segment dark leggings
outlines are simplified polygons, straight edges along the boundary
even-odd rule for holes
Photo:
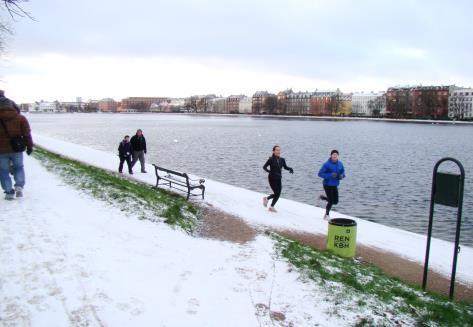
[[[335,186],[328,186],[324,185],[324,191],[325,189],[327,203],[326,208],[326,215],[329,215],[332,206],[338,204],[339,197],[338,192],[338,188]]]
[[[122,172],[124,163],[126,160],[128,168],[128,169],[131,174],[132,170],[132,165],[131,158],[129,157],[120,157],[119,172]]]
[[[267,200],[272,199],[271,207],[274,207],[280,196],[282,188],[282,185],[281,178],[277,177],[270,177],[272,176],[268,177],[268,178],[270,186],[273,192],[274,193],[270,195],[266,198],[269,199]]]

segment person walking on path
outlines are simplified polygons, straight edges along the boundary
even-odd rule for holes
[[[0,91],[0,182],[2,188],[5,193],[5,199],[9,200],[13,200],[16,193],[16,197],[22,197],[25,183],[25,175],[23,163],[23,153],[25,150],[29,156],[33,150],[33,144],[30,127],[27,119],[18,112],[18,106],[11,100],[5,97],[3,91]],[[10,176],[10,169],[12,168],[15,184],[13,185]]]
[[[330,220],[330,211],[333,205],[337,205],[339,200],[338,187],[341,181],[345,176],[345,170],[343,164],[339,159],[339,152],[336,150],[332,150],[331,153],[330,158],[324,163],[319,171],[318,176],[323,178],[323,185],[326,195],[321,195],[320,198],[322,200],[327,201],[326,212],[324,216],[324,220]]]
[[[131,156],[132,150],[130,140],[128,135],[126,135],[122,141],[120,143],[118,149],[119,154],[120,162],[118,170],[121,175],[123,172],[123,166],[125,161],[126,161],[128,168],[129,174],[133,174],[132,167]]]
[[[266,162],[262,168],[268,173],[269,184],[273,192],[274,193],[267,197],[263,197],[263,206],[267,207],[269,200],[272,200],[271,205],[268,210],[271,212],[277,212],[274,207],[278,200],[280,196],[282,188],[282,168],[287,169],[292,175],[294,172],[294,170],[286,165],[285,159],[281,157],[281,148],[277,145],[273,147],[272,155]]]
[[[147,153],[146,140],[141,129],[138,129],[136,133],[131,139],[131,145],[133,158],[131,166],[133,168],[137,161],[139,160],[141,165],[141,172],[143,173],[147,173],[146,169],[145,168],[145,154]]]

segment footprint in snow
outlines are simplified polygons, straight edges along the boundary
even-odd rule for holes
[[[191,315],[194,315],[198,313],[198,310],[200,306],[200,304],[199,300],[195,298],[192,298],[188,300],[188,307],[186,312]]]

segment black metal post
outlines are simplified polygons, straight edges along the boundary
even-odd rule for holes
[[[458,207],[457,216],[457,221],[455,239],[454,252],[449,295],[451,300],[453,299],[455,283],[457,260],[458,254],[460,250],[460,246],[459,246],[461,226],[462,212],[463,199],[464,187],[465,173],[463,165],[456,159],[447,157],[438,161],[434,167],[432,182],[431,202],[429,216],[429,224],[428,229],[426,250],[422,286],[425,291],[427,283],[428,269],[432,231],[435,200],[438,168],[444,161],[452,161],[460,168],[460,177],[458,187],[458,203],[454,206]]]
[[[464,187],[465,173],[463,165],[457,160],[453,158],[453,161],[459,166],[461,174],[460,178],[459,189],[459,200],[457,216],[457,222],[455,238],[454,255],[452,266],[451,280],[450,289],[449,295],[450,299],[453,299],[454,293],[455,282],[457,262],[458,253],[460,252],[460,246],[459,246],[461,226],[462,213],[463,197]]]
[[[429,216],[429,221],[427,239],[426,252],[425,257],[423,277],[422,288],[424,291],[426,288],[428,272],[429,257],[430,253],[430,248],[432,232],[433,221],[434,207],[434,201],[436,186],[436,177],[438,168],[441,162],[439,161],[435,166],[433,172],[432,183],[431,200]]]

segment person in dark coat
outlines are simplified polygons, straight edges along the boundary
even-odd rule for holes
[[[126,135],[122,141],[120,143],[118,149],[120,161],[119,167],[118,169],[119,173],[123,173],[123,166],[125,161],[126,161],[128,168],[129,174],[133,174],[132,167],[132,163],[131,159],[132,153],[132,149],[128,134]]]
[[[131,139],[131,145],[133,158],[132,163],[132,167],[135,167],[134,166],[139,159],[141,166],[141,172],[143,173],[147,173],[146,169],[145,168],[145,154],[147,153],[146,140],[141,129],[138,129],[136,133]]]
[[[280,156],[281,152],[281,148],[277,145],[273,147],[272,155],[264,165],[263,168],[268,174],[268,180],[273,193],[267,197],[263,197],[263,204],[266,208],[269,200],[272,200],[271,205],[268,210],[271,212],[277,212],[274,207],[280,196],[282,188],[282,168],[287,169],[292,175],[294,172],[294,170],[286,165],[285,159]]]
[[[16,197],[22,197],[25,183],[25,174],[23,162],[23,153],[25,150],[29,156],[33,151],[33,141],[31,135],[31,131],[27,118],[18,113],[18,106],[11,100],[5,97],[3,91],[0,91],[0,183],[2,188],[5,193],[5,199],[12,200]],[[15,183],[14,186],[9,175],[12,170]]]
[[[318,176],[323,178],[323,185],[326,195],[321,195],[320,198],[322,200],[327,201],[326,210],[324,220],[328,220],[331,218],[329,216],[332,206],[338,204],[339,198],[338,187],[341,179],[345,178],[345,170],[343,164],[339,159],[339,152],[336,150],[332,150],[330,158],[324,163],[319,171]]]

